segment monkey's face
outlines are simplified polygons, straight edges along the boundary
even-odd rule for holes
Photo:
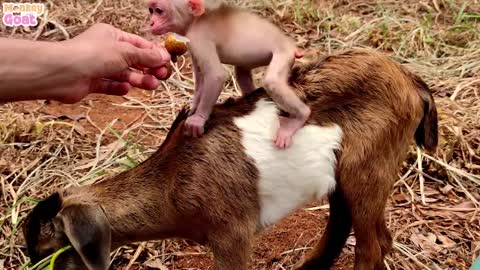
[[[150,26],[152,33],[160,35],[164,34],[171,31],[170,29],[171,27],[169,24],[170,19],[165,9],[158,5],[151,4],[149,8],[150,18]]]
[[[150,28],[153,34],[162,35],[167,33],[172,32],[180,34],[185,34],[193,20],[193,16],[189,10],[187,0],[149,0],[148,7],[150,15]]]
[[[164,0],[157,0],[149,2],[150,24],[150,28],[153,34],[161,35],[170,32],[176,32],[175,26],[176,24],[175,12],[175,7]]]

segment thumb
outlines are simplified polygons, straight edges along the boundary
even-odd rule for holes
[[[169,63],[170,59],[170,55],[165,48],[161,47],[145,48],[139,48],[129,43],[123,42],[118,47],[123,58],[127,63],[129,67],[135,66],[139,66],[147,68],[156,68],[164,66]]]

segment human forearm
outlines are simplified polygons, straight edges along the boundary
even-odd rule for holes
[[[95,24],[81,34],[67,41],[57,42],[48,42],[8,39],[0,38],[0,102],[40,99],[52,99],[67,103],[75,103],[91,93],[101,93],[113,95],[124,95],[133,87],[152,90],[158,88],[160,81],[170,77],[167,66],[170,60],[170,56],[166,49],[135,35],[120,30],[110,25],[104,24]]]
[[[63,42],[48,42],[21,40],[0,38],[0,102],[23,100],[42,99],[58,99],[62,94],[55,85],[60,85],[65,83],[72,79],[74,65],[73,60],[74,53]]]

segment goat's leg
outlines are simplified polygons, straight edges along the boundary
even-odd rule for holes
[[[351,230],[351,221],[350,212],[346,203],[340,190],[337,189],[334,193],[329,196],[330,211],[330,215],[326,229],[320,241],[302,262],[298,263],[294,269],[302,270],[325,269],[330,269],[338,255],[340,254],[348,236]]]
[[[390,253],[391,253],[393,240],[389,229],[387,228],[384,216],[382,216],[381,221],[380,219],[377,223],[377,231],[379,238],[380,245],[382,253],[382,257],[384,257]]]
[[[253,234],[249,231],[248,232],[235,230],[237,232],[232,232],[232,230],[224,231],[220,232],[216,232],[214,238],[209,240],[211,248],[214,255],[215,265],[215,270],[247,270],[247,266],[249,261],[251,248],[251,239]]]
[[[365,170],[363,175],[358,175],[357,181],[342,181],[337,190],[330,197],[330,218],[325,232],[320,242],[309,255],[303,264],[296,269],[302,270],[321,269],[330,269],[335,259],[339,255],[352,226],[354,230],[356,239],[355,258],[355,270],[379,270],[384,269],[383,258],[391,251],[392,239],[390,233],[385,223],[384,215],[385,205],[393,183],[389,183],[387,179],[391,178],[383,172],[376,174],[372,167],[373,172]]]
[[[355,255],[355,263],[354,270],[384,270],[382,250],[379,239],[378,234],[375,229],[376,225],[376,221],[369,218],[363,219],[362,223],[355,221],[356,219],[354,218],[354,228],[356,240]]]
[[[355,270],[381,270],[386,269],[383,260],[385,255],[390,251],[392,240],[385,223],[384,214],[386,203],[391,186],[387,179],[379,176],[375,178],[375,173],[367,173],[369,176],[370,186],[363,188],[352,189],[351,187],[345,190],[350,190],[352,194],[345,194],[346,198],[350,198],[349,203],[352,215],[352,223],[356,239],[355,256]],[[360,177],[360,183],[362,179],[367,177]]]

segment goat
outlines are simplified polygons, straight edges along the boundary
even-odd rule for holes
[[[246,270],[249,260],[251,239],[263,229],[277,222],[296,209],[314,199],[329,197],[330,215],[326,229],[319,243],[295,268],[299,270],[329,269],[339,255],[352,228],[357,240],[355,250],[355,270],[384,269],[383,257],[391,251],[392,239],[384,218],[385,206],[401,163],[406,157],[410,143],[415,139],[418,146],[431,152],[437,147],[437,111],[431,92],[423,81],[404,67],[380,53],[362,49],[355,49],[315,58],[311,61],[294,67],[288,81],[312,110],[311,119],[294,137],[292,146],[284,150],[277,149],[272,141],[278,125],[278,115],[282,113],[261,88],[244,97],[229,100],[215,106],[202,137],[192,138],[184,135],[183,125],[189,111],[183,108],[173,123],[165,140],[154,154],[136,167],[94,184],[57,191],[36,205],[22,226],[29,256],[34,263],[60,248],[70,244],[73,248],[58,257],[61,269],[108,269],[109,255],[113,249],[133,242],[174,238],[189,239],[212,248],[216,270]]]

